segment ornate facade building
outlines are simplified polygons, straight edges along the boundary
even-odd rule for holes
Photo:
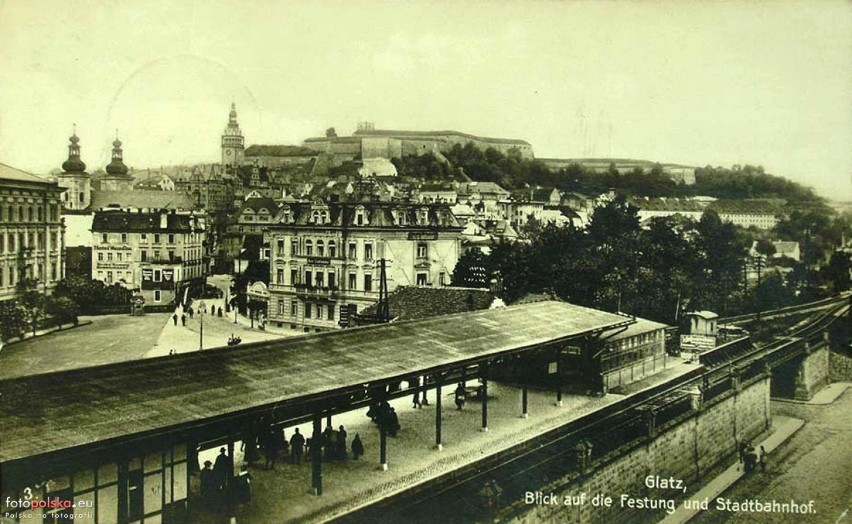
[[[60,209],[63,190],[58,184],[0,163],[0,300],[12,299],[16,295],[18,283],[24,280],[33,279],[37,281],[37,289],[49,294],[64,275],[64,237]]]
[[[108,284],[119,283],[130,289],[139,291],[148,304],[170,303],[188,287],[203,288],[206,272],[204,247],[206,226],[203,219],[191,212],[165,211],[155,212],[129,209],[121,210],[106,209],[95,212],[92,228],[92,277]]]
[[[234,102],[232,103],[229,118],[229,122],[223,133],[221,140],[222,165],[228,166],[236,168],[242,165],[244,156],[244,139],[237,120],[237,115]]]
[[[265,240],[270,246],[270,275],[268,317],[276,326],[307,331],[321,331],[339,327],[343,316],[360,311],[378,301],[383,267],[388,292],[402,286],[449,286],[451,274],[461,253],[461,226],[451,212],[448,204],[425,204],[402,202],[326,202],[318,201],[285,203],[265,232]]]

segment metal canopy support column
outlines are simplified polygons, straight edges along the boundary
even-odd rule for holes
[[[435,435],[436,447],[440,452],[442,449],[442,395],[441,390],[442,380],[439,374],[436,378],[436,404]]]
[[[380,425],[380,461],[382,470],[385,471],[388,469],[387,452],[387,431],[384,425]]]
[[[429,378],[426,374],[423,377],[423,383],[422,394],[421,405],[424,406],[428,406],[429,404],[427,396],[428,386],[428,382]]]
[[[528,388],[525,383],[522,387],[522,418],[528,418]]]
[[[562,393],[562,388],[561,383],[557,388],[557,406],[561,407],[563,406]]]
[[[481,364],[482,396],[482,432],[488,432],[488,414],[487,410],[488,404],[488,364],[486,363]]]
[[[312,486],[316,495],[321,496],[323,491],[322,484],[322,446],[321,413],[315,413],[313,417],[313,430],[311,440],[311,445],[310,449],[312,466]]]

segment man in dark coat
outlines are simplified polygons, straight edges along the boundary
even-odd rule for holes
[[[231,458],[226,453],[226,449],[222,447],[216,459],[213,469],[213,471],[220,489],[225,489],[229,480],[229,477],[233,475],[233,463]]]
[[[290,445],[292,453],[292,460],[294,464],[301,464],[302,456],[304,452],[305,439],[300,433],[297,427],[294,434],[290,440]]]
[[[336,454],[338,460],[346,460],[346,440],[348,435],[343,425],[340,425],[337,433],[336,446]]]
[[[364,455],[364,447],[362,442],[358,433],[357,432],[352,442],[351,447],[353,454],[354,459],[357,460],[359,457]]]
[[[201,491],[202,499],[206,507],[211,510],[215,510],[216,501],[218,500],[218,483],[214,472],[211,468],[212,462],[208,460],[204,462],[204,468],[200,471]]]
[[[172,318],[173,318],[174,325],[176,326],[177,324],[178,317],[177,313],[175,313]]]

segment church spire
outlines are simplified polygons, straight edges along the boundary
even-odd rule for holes
[[[68,158],[62,165],[63,172],[72,173],[81,173],[85,171],[86,167],[85,163],[80,159],[80,150],[79,139],[76,134],[76,124],[73,124],[73,133],[69,140],[70,144],[68,146]]]
[[[113,143],[112,155],[112,159],[110,163],[106,168],[106,172],[111,175],[126,175],[128,172],[128,168],[123,162],[123,156],[122,143],[118,138],[118,130],[116,130],[116,138]]]

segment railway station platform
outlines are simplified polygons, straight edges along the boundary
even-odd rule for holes
[[[382,471],[379,459],[379,431],[367,417],[365,408],[333,417],[332,428],[344,425],[348,434],[347,447],[357,432],[365,444],[365,456],[354,462],[350,451],[347,461],[323,461],[323,494],[317,497],[311,489],[311,465],[305,461],[299,466],[279,460],[274,470],[264,470],[262,460],[249,469],[252,479],[252,500],[234,508],[233,514],[237,523],[319,522],[330,520],[394,494],[469,465],[486,456],[516,446],[533,437],[559,427],[629,396],[665,383],[699,367],[672,357],[669,367],[657,374],[634,384],[624,393],[593,397],[578,395],[562,395],[562,406],[557,405],[555,392],[529,389],[528,398],[528,419],[522,416],[522,393],[518,386],[490,381],[488,402],[489,424],[487,433],[482,431],[480,425],[481,402],[468,401],[461,412],[452,404],[452,391],[445,390],[443,417],[443,448],[440,452],[434,445],[435,417],[434,389],[427,395],[430,405],[414,410],[410,398],[395,399],[391,404],[399,414],[401,429],[397,437],[388,439],[388,470]],[[194,495],[189,502],[193,523],[214,524],[231,522],[225,513],[216,513],[204,509],[200,496]],[[200,462],[214,459],[217,449],[212,449],[199,456]],[[310,435],[310,424],[298,426],[303,434]],[[192,492],[199,493],[198,478],[196,474]],[[242,461],[242,454],[235,452],[237,465]],[[293,434],[293,428],[287,428],[287,437]]]

